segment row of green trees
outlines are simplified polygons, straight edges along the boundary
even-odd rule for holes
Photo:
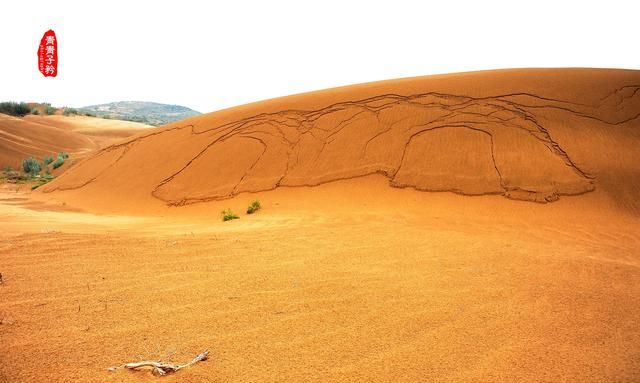
[[[27,103],[21,102],[13,102],[0,102],[0,113],[18,117],[22,117],[28,114],[32,114],[36,115],[40,114],[37,108],[31,109]],[[45,103],[43,111],[45,115],[50,115],[55,113],[57,109],[53,107],[49,103]]]
[[[21,117],[27,114],[31,113],[31,110],[27,104],[23,102],[19,103],[15,102],[0,102],[0,113]]]
[[[0,102],[0,113],[18,117],[23,117],[28,114],[39,115],[40,113],[38,108],[31,109],[27,103],[21,102]],[[63,115],[67,116],[74,115],[84,115],[93,117],[97,116],[93,113],[87,112],[83,112],[75,108],[65,107],[63,109]],[[53,115],[58,110],[49,103],[44,103],[43,113],[46,115]]]

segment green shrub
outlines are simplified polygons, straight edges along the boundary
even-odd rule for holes
[[[254,200],[256,201],[251,202],[247,209],[247,214],[252,214],[261,208],[261,205],[259,201],[258,200]]]
[[[239,219],[239,216],[234,213],[229,209],[226,209],[221,212],[222,216],[222,219],[224,222],[235,219]]]
[[[63,113],[64,116],[74,115],[78,115],[79,113],[77,109],[73,108],[65,107]]]
[[[44,103],[44,114],[47,115],[51,115],[55,113],[56,112],[56,108],[52,107],[50,103]]]
[[[43,163],[45,167],[52,163],[54,161],[54,157],[50,155],[49,156],[45,156],[43,159]]]
[[[23,102],[18,103],[14,102],[2,102],[0,105],[0,113],[6,114],[19,117],[23,117],[31,112],[31,110],[27,104]]]
[[[39,113],[38,109],[34,108],[31,110],[31,114],[35,115],[39,115]]]
[[[65,162],[65,160],[70,156],[65,152],[60,152],[57,156],[56,160],[52,163],[53,170],[54,169],[56,169],[63,165]]]
[[[30,158],[23,160],[22,164],[23,170],[26,173],[32,176],[39,174],[41,167],[40,163],[35,159],[31,157]]]
[[[56,169],[63,165],[65,161],[63,158],[59,157],[52,163],[53,170],[54,169]]]

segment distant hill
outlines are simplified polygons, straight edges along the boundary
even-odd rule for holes
[[[163,125],[172,122],[201,114],[201,113],[183,106],[163,104],[151,102],[133,101],[121,101],[104,104],[95,105],[79,108],[80,112],[93,114],[100,117],[139,122],[152,125]]]

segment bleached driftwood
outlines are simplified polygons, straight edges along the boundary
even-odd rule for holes
[[[132,362],[109,368],[108,370],[112,372],[123,368],[130,369],[137,369],[150,367],[153,374],[160,376],[175,372],[179,370],[190,366],[196,363],[207,359],[209,354],[209,350],[203,352],[187,363],[182,365],[157,361],[148,361]]]

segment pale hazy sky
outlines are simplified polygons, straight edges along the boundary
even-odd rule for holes
[[[522,2],[512,1],[315,1],[148,1],[11,1],[3,3],[0,27],[0,100],[47,101],[57,106],[80,106],[122,100],[140,100],[184,105],[205,112],[273,97],[349,84],[402,77],[474,70],[516,67],[610,67],[640,69],[639,10],[638,1],[564,2],[559,0]],[[42,34],[49,28],[54,29],[59,39],[59,76],[46,79],[38,72],[36,50]]]

